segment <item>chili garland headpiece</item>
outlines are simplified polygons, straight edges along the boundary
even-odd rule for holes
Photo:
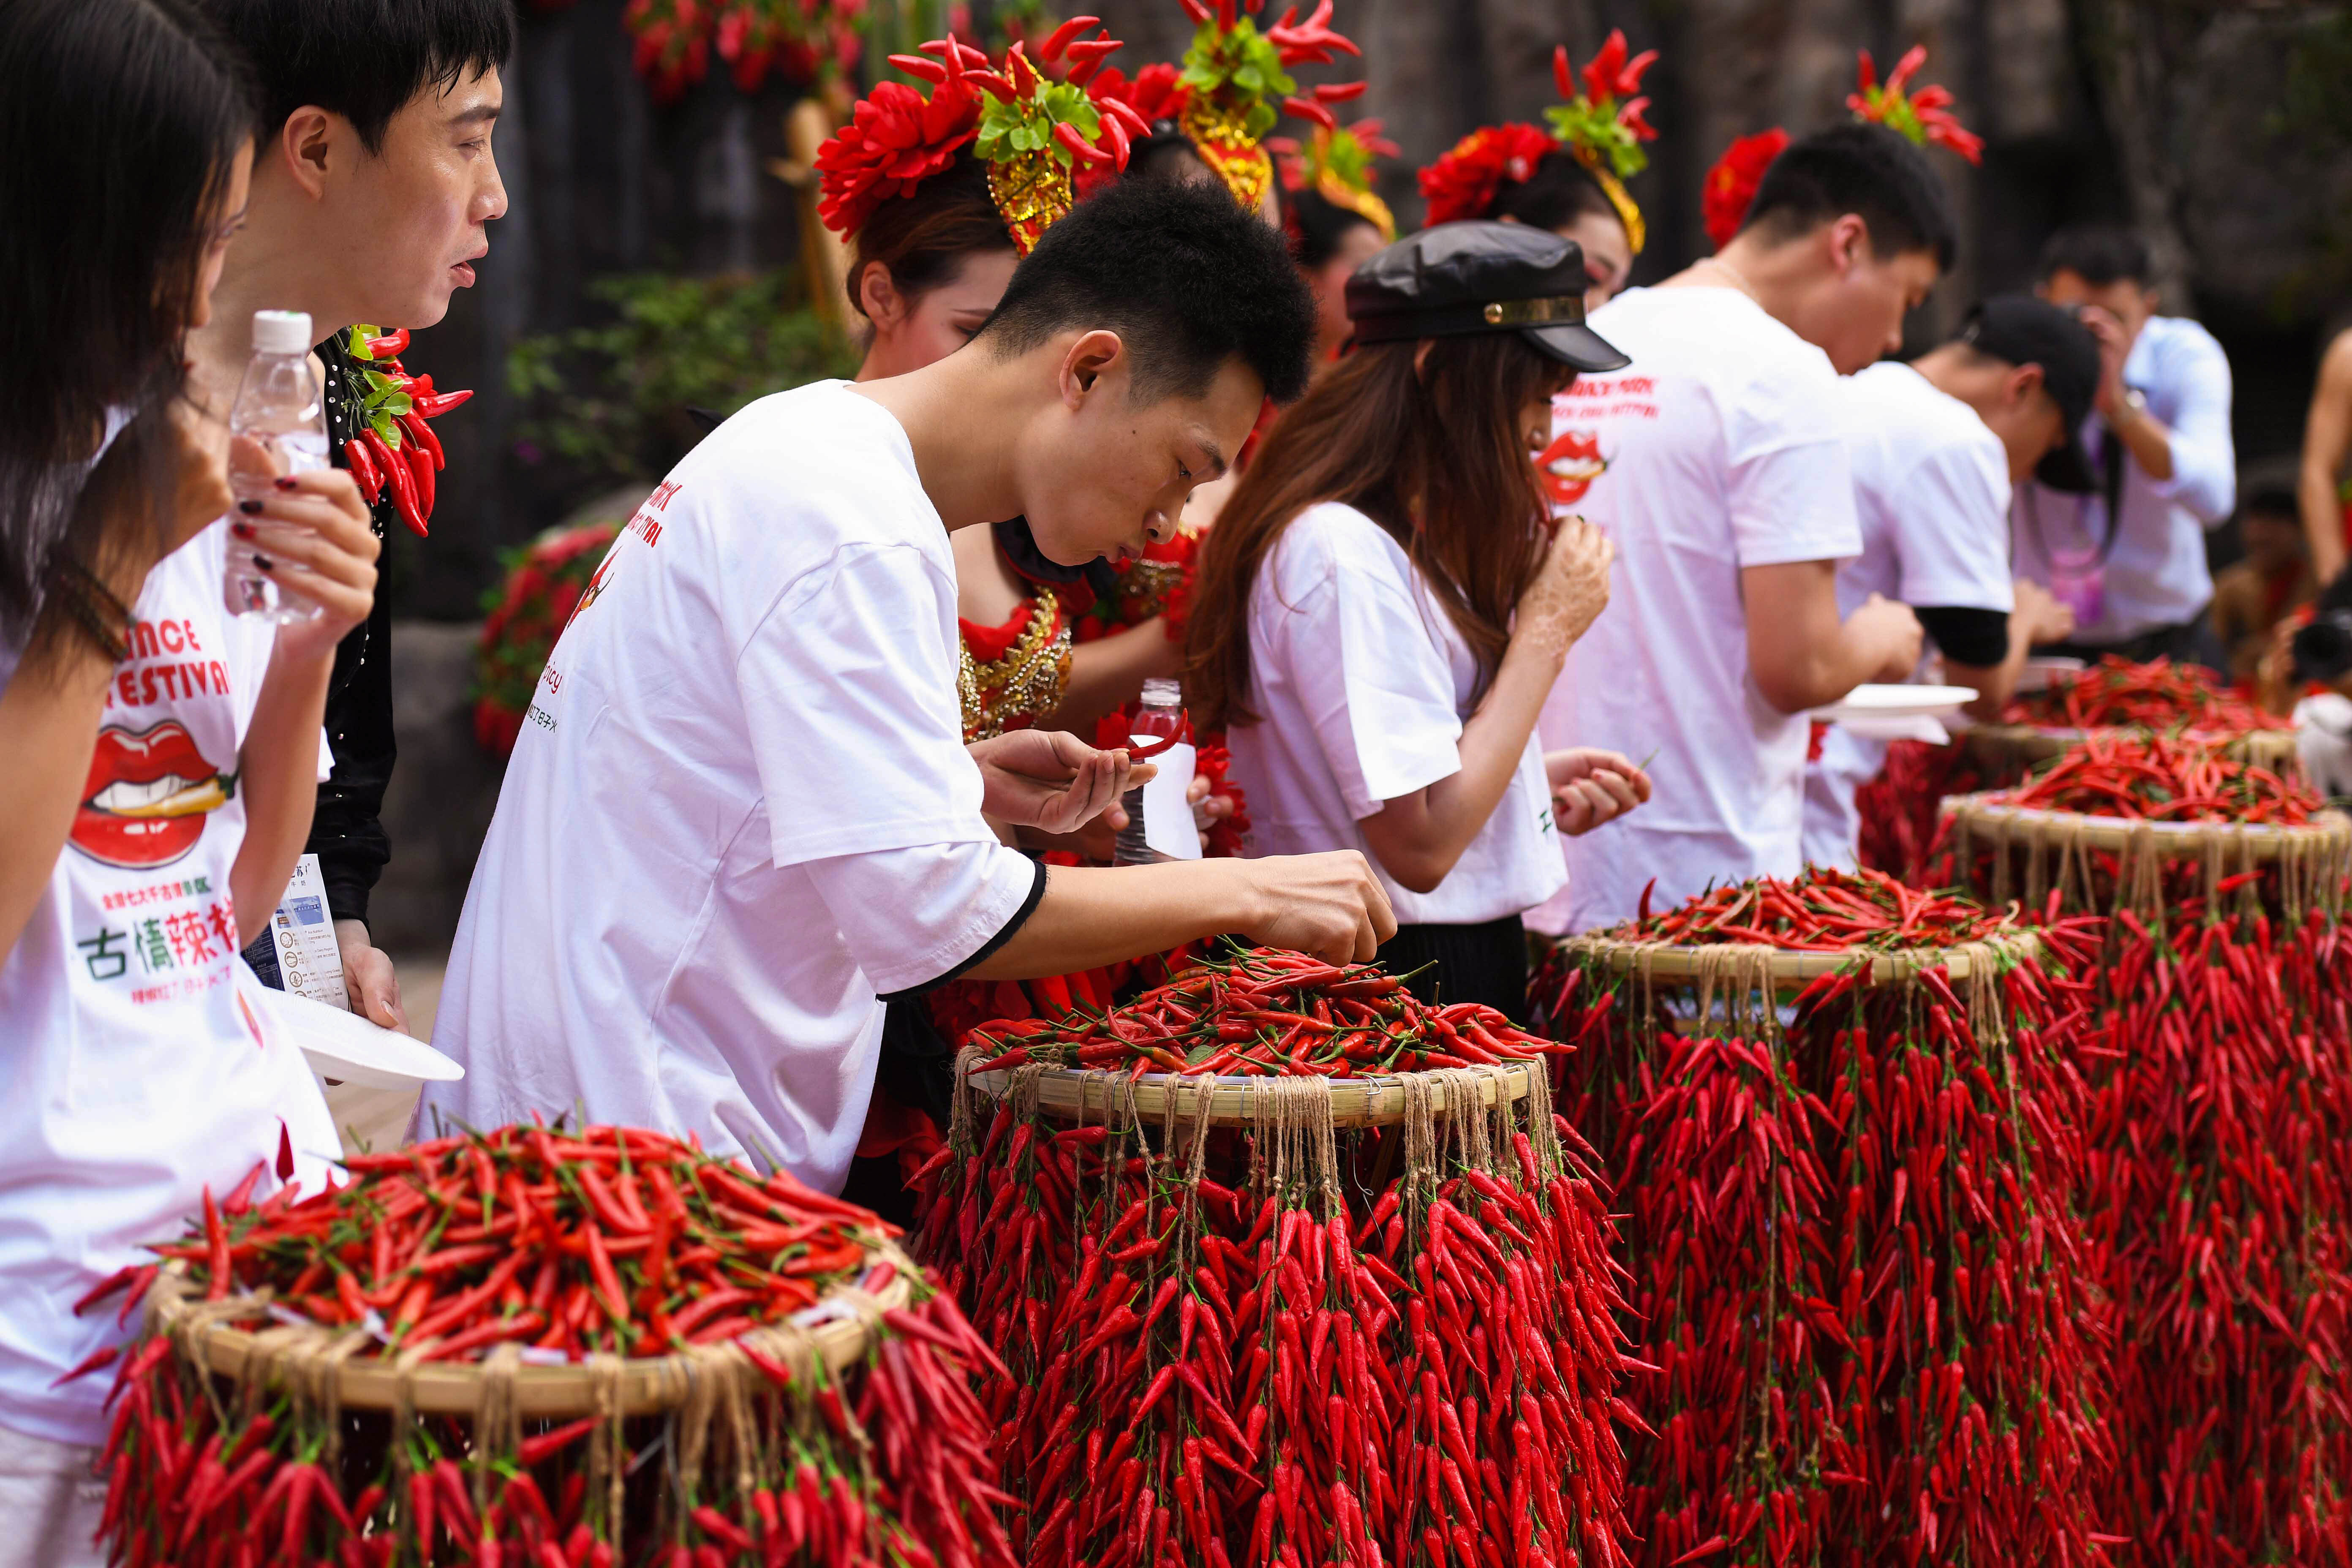
[[[852,121],[819,149],[820,217],[845,236],[858,231],[883,201],[913,194],[925,180],[947,170],[968,143],[986,168],[990,193],[1018,251],[1025,257],[1045,229],[1073,206],[1079,171],[1125,169],[1131,137],[1149,134],[1149,125],[1122,104],[1099,101],[1086,91],[1086,83],[1118,42],[1108,37],[1080,38],[1099,19],[1082,16],[1061,26],[1037,47],[1038,60],[1049,65],[1069,62],[1063,80],[1043,75],[1017,42],[1008,51],[1001,73],[982,52],[951,37],[922,45],[920,54],[891,56],[892,65],[933,85],[929,95],[900,82],[882,82],[853,110]]]
[[[1277,156],[1286,190],[1311,189],[1334,205],[1358,214],[1378,229],[1384,240],[1393,242],[1397,232],[1392,212],[1373,189],[1372,163],[1377,157],[1396,155],[1399,148],[1381,135],[1382,121],[1369,118],[1346,126],[1328,127],[1318,124],[1311,139],[1304,145],[1290,138],[1269,138],[1265,145]]]
[[[1505,181],[1520,184],[1532,178],[1543,156],[1563,150],[1591,172],[1616,211],[1636,254],[1645,245],[1646,226],[1624,183],[1647,166],[1643,144],[1658,135],[1644,117],[1650,100],[1638,94],[1641,79],[1658,57],[1654,49],[1630,56],[1622,30],[1612,30],[1595,57],[1581,68],[1582,90],[1565,45],[1555,48],[1554,79],[1564,101],[1545,110],[1549,131],[1524,123],[1496,124],[1473,132],[1418,175],[1430,225],[1486,217]]]
[[[1877,81],[1874,58],[1867,49],[1858,51],[1857,89],[1844,101],[1856,121],[1887,126],[1922,147],[1932,144],[1947,147],[1973,164],[1981,163],[1982,138],[1962,127],[1949,108],[1955,99],[1948,89],[1933,83],[1906,95],[1906,87],[1927,60],[1926,46],[1916,45],[1905,53],[1883,84]],[[1742,225],[1767,168],[1790,141],[1785,131],[1777,128],[1735,140],[1703,179],[1703,225],[1717,249],[1727,244]]]
[[[1365,91],[1365,82],[1320,84],[1301,97],[1289,69],[1302,64],[1331,64],[1337,54],[1360,55],[1358,45],[1328,26],[1333,0],[1322,0],[1303,23],[1295,5],[1262,32],[1253,19],[1265,0],[1180,0],[1197,30],[1172,80],[1155,67],[1139,73],[1129,98],[1139,101],[1149,92],[1165,115],[1150,114],[1140,101],[1134,105],[1148,119],[1172,118],[1202,158],[1245,208],[1256,209],[1274,177],[1274,166],[1263,142],[1284,111],[1330,131],[1339,129],[1328,105],[1354,99]]]

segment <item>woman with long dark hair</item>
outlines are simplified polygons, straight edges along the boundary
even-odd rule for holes
[[[12,1087],[0,1104],[0,1565],[97,1563],[92,1456],[104,1432],[103,1381],[68,1375],[121,1335],[110,1314],[77,1317],[70,1304],[258,1165],[318,1180],[340,1149],[319,1089],[297,1047],[260,1022],[257,984],[235,956],[279,900],[307,829],[321,760],[320,717],[334,644],[371,605],[376,545],[351,478],[330,471],[276,474],[257,447],[229,453],[222,409],[194,406],[184,391],[185,334],[206,322],[226,240],[241,217],[250,174],[252,112],[236,61],[186,0],[15,0],[0,10],[0,1037]],[[229,616],[224,602],[227,535],[274,522],[263,569],[320,606],[315,617],[281,627]]]
[[[1581,371],[1622,367],[1624,359],[1581,325],[1584,260],[1576,246],[1529,227],[1478,223],[1435,228],[1389,247],[1357,274],[1347,292],[1359,345],[1276,425],[1206,544],[1189,629],[1185,696],[1197,728],[1226,727],[1235,775],[1252,801],[1254,854],[1360,847],[1380,871],[1402,925],[1381,956],[1426,994],[1523,1014],[1527,955],[1517,916],[1558,889],[1562,866],[1553,832],[1585,832],[1647,798],[1647,777],[1614,752],[1541,752],[1532,739],[1537,715],[1573,643],[1607,603],[1611,546],[1578,519],[1551,526],[1529,455],[1549,429],[1550,399]]]

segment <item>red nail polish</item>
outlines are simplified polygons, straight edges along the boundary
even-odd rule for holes
[[[249,515],[258,514],[263,509],[263,503],[257,500],[242,500],[237,502],[238,510]]]
[[[274,483],[278,489],[290,491],[297,488],[297,481],[291,476],[282,476],[275,479]]]
[[[237,537],[249,539],[255,536],[255,530],[250,523],[241,521],[233,521],[231,525],[233,533]]]

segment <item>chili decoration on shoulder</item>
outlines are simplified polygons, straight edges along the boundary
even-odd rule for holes
[[[344,443],[344,455],[365,499],[372,507],[388,490],[403,520],[418,537],[426,536],[437,490],[436,474],[446,467],[446,455],[428,422],[469,400],[471,390],[437,392],[429,374],[411,375],[397,358],[409,345],[409,333],[404,328],[383,331],[361,324],[349,329],[346,346],[360,391],[356,435]]]

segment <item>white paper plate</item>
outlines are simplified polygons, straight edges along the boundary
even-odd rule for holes
[[[2086,667],[2084,659],[2064,656],[2030,658],[2022,667],[2015,689],[2021,692],[2042,690],[2061,682],[2061,678],[2069,678],[2082,672]]]
[[[1866,684],[1854,688],[1843,701],[1811,714],[1812,719],[1827,722],[1911,717],[1938,718],[1954,713],[1979,695],[1974,689],[1937,685],[1899,684]]]
[[[262,996],[273,1024],[300,1048],[316,1075],[371,1088],[406,1089],[421,1081],[448,1081],[462,1079],[465,1071],[454,1059],[405,1034],[382,1027],[362,1016],[286,992],[265,989]]]

